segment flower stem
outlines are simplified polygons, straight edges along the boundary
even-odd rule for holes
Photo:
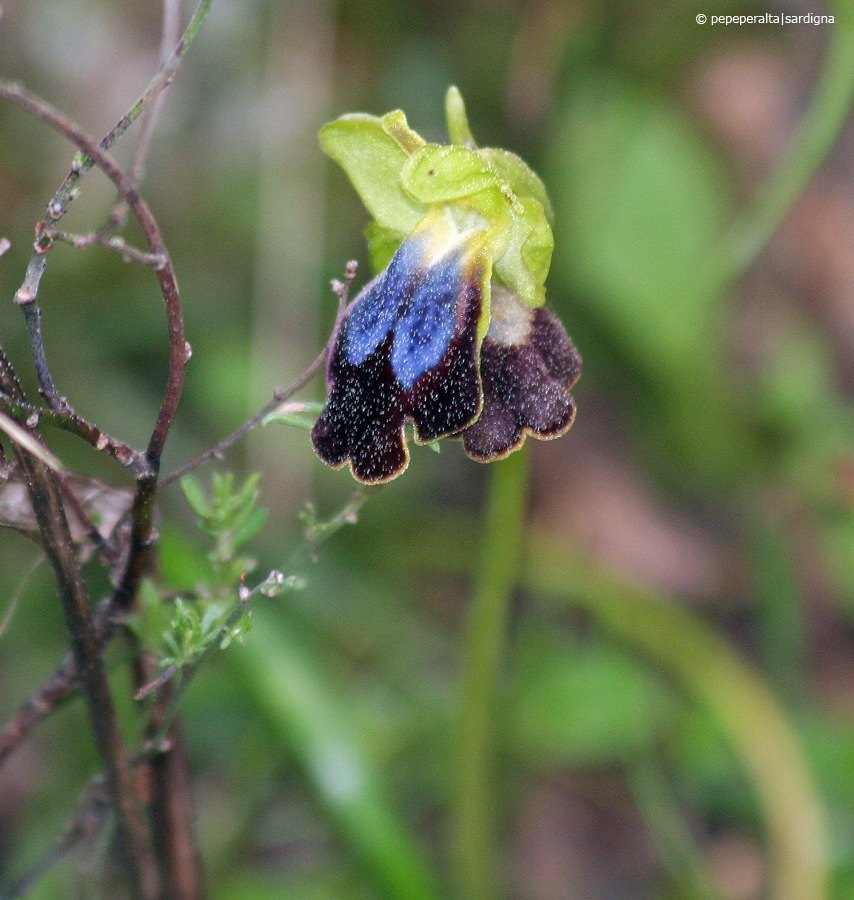
[[[495,844],[497,830],[491,786],[495,756],[496,704],[512,594],[521,567],[521,547],[526,494],[527,470],[525,451],[521,450],[507,459],[492,466],[482,551],[478,565],[464,641],[459,730],[455,761],[456,777],[452,831],[454,865],[458,896],[463,900],[489,900],[497,896]]]

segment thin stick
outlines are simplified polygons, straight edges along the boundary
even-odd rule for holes
[[[212,458],[221,458],[225,451],[256,427],[271,413],[305,386],[314,376],[326,361],[347,304],[349,289],[357,269],[357,261],[349,261],[346,267],[344,281],[333,281],[333,290],[338,297],[338,306],[335,325],[325,346],[301,376],[287,389],[276,388],[272,399],[245,423],[225,438],[192,460],[180,466],[160,480],[162,485],[166,486],[190,473]]]
[[[128,178],[124,175],[113,157],[99,147],[79,126],[50,104],[25,91],[19,85],[0,80],[0,98],[5,99],[48,124],[87,154],[112,181],[135,215],[144,233],[151,253],[162,256],[163,264],[156,272],[165,302],[169,327],[170,360],[167,387],[156,425],[150,439],[147,451],[152,468],[156,469],[169,430],[173,421],[182,389],[184,372],[189,352],[184,337],[183,320],[177,283],[168,252],[158,225],[148,206]],[[35,296],[23,287],[16,294],[15,301],[21,305],[33,304]],[[46,368],[40,374],[40,378],[50,379]],[[40,345],[40,331],[35,338]]]
[[[71,409],[59,412],[31,404],[21,399],[16,399],[4,390],[0,390],[0,404],[4,405],[9,412],[21,420],[29,422],[34,426],[46,422],[80,437],[97,450],[111,457],[135,474],[143,474],[147,469],[147,463],[142,454],[120,441],[114,438],[94,424],[90,422]]]
[[[49,104],[24,91],[20,86],[0,80],[0,96],[47,123],[86,153],[113,182],[134,213],[144,233],[151,253],[163,256],[164,264],[156,272],[166,307],[169,335],[169,363],[166,389],[157,419],[148,444],[145,457],[147,468],[138,478],[131,512],[132,524],[128,562],[114,596],[121,607],[126,608],[131,603],[143,573],[147,568],[152,547],[154,505],[161,454],[175,416],[183,387],[185,368],[191,350],[184,337],[183,318],[177,282],[168,251],[155,218],[135,187],[121,171],[114,159],[97,145],[79,126]]]
[[[145,252],[128,244],[123,237],[108,234],[102,230],[91,232],[87,234],[77,234],[56,230],[51,230],[51,236],[53,240],[69,244],[78,249],[84,249],[95,246],[111,251],[122,257],[125,262],[135,262],[156,269],[163,265],[164,259],[160,256]]]
[[[142,94],[103,139],[99,143],[100,150],[108,150],[128,129],[150,105],[163,89],[169,85],[174,77],[184,55],[194,40],[211,4],[211,0],[201,0],[187,27],[169,59],[154,76]],[[48,205],[48,219],[55,223],[64,215],[68,202],[73,198],[75,189],[80,180],[88,173],[96,162],[93,156],[84,151],[83,156],[76,159],[70,172]]]
[[[96,834],[103,824],[111,807],[109,795],[102,775],[98,776],[87,786],[71,820],[48,851],[24,874],[0,893],[0,900],[15,900],[28,894],[36,884],[58,861],[81,841]]]

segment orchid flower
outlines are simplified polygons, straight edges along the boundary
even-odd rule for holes
[[[416,443],[428,443],[447,436],[461,437],[468,456],[481,462],[501,458],[522,445],[527,434],[547,440],[567,431],[576,409],[568,392],[580,374],[580,359],[558,319],[542,306],[553,246],[550,204],[541,180],[520,158],[505,150],[475,147],[460,94],[452,86],[445,101],[451,145],[427,144],[408,124],[401,110],[379,118],[363,114],[345,115],[320,130],[321,148],[344,169],[373,219],[367,231],[371,261],[378,274],[349,305],[336,329],[327,366],[328,400],[312,431],[312,444],[322,460],[333,468],[349,463],[355,479],[369,483],[384,482],[404,472],[410,458],[404,426],[412,421]]]

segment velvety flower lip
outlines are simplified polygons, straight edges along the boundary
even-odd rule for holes
[[[430,261],[428,252],[432,236],[429,229],[417,231],[401,244],[385,271],[365,287],[348,309],[336,335],[327,368],[328,401],[312,430],[313,447],[324,462],[335,468],[349,462],[355,479],[376,484],[398,476],[407,467],[409,456],[404,434],[405,423],[412,420],[418,442],[428,442],[460,431],[477,418],[483,401],[478,370],[479,326],[484,310],[484,264],[476,256],[477,233],[454,244]]]
[[[492,319],[481,349],[480,368],[484,399],[481,416],[461,433],[465,450],[472,459],[485,462],[505,457],[523,444],[528,434],[539,439],[553,439],[565,433],[573,422],[576,408],[569,391],[580,375],[581,359],[557,317],[544,307],[533,309],[523,304],[514,293],[500,286],[492,286]]]

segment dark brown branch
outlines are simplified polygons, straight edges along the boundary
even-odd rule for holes
[[[0,730],[0,767],[5,760],[52,711],[68,699],[77,687],[77,674],[73,658],[69,654],[55,672],[20,706],[15,714]],[[277,390],[272,399],[259,412],[233,433],[205,452],[161,479],[161,484],[167,485],[193,471],[212,458],[217,458],[255,427],[269,414],[304,386],[319,369],[327,355],[332,338],[329,343],[297,381],[286,390]],[[112,636],[127,607],[122,598],[115,598],[100,609],[96,617],[96,625],[100,641],[105,642]],[[344,281],[335,283],[333,287],[339,299],[336,325],[340,320],[347,303],[348,291],[356,272],[356,263],[351,261],[346,268]],[[0,355],[0,376],[3,371],[4,356]],[[0,385],[5,383],[0,377]]]
[[[52,470],[21,448],[17,448],[19,460],[27,479],[31,500],[42,536],[47,557],[53,569],[70,637],[75,664],[84,688],[98,751],[103,761],[122,837],[121,844],[134,894],[140,900],[155,900],[159,897],[158,874],[136,786],[134,773],[118,725],[102,657],[76,552],[64,512],[60,490]]]
[[[35,295],[23,287],[15,293],[15,302],[21,307],[25,320],[33,361],[40,387],[40,392],[45,398],[52,409],[59,410],[66,410],[66,402],[58,394],[52,380],[48,366],[41,334],[41,309],[35,301]],[[44,270],[43,262],[38,273]]]
[[[186,364],[190,351],[184,336],[183,318],[177,282],[168,252],[155,218],[129,178],[124,176],[114,159],[104,151],[76,124],[46,102],[32,96],[16,85],[0,81],[0,96],[47,123],[88,155],[113,182],[134,213],[145,235],[150,252],[163,258],[164,264],[156,272],[166,307],[169,336],[169,362],[166,391],[146,452],[147,470],[139,476],[131,513],[132,523],[130,550],[127,566],[114,595],[119,606],[127,607],[131,603],[142,575],[148,566],[154,538],[152,525],[160,459],[164,445],[175,416],[182,391]]]
[[[24,281],[16,296],[24,315],[41,392],[52,409],[61,411],[66,408],[65,401],[59,395],[52,381],[41,337],[41,311],[37,302],[39,286],[46,264],[46,254],[52,244],[51,228],[64,216],[69,202],[75,196],[77,184],[97,162],[96,156],[85,151],[75,158],[70,172],[47,206],[45,217],[36,227],[36,239]],[[184,54],[194,39],[210,5],[211,0],[201,0],[182,37],[172,53],[156,74],[141,96],[98,145],[100,150],[107,150],[159,96],[172,80]],[[115,216],[103,232],[105,236],[120,227],[122,220]],[[136,175],[132,174],[128,183],[136,184]],[[121,202],[127,207],[128,200],[122,195]]]
[[[153,214],[132,183],[122,172],[116,161],[75,123],[48,103],[24,91],[20,86],[0,80],[0,97],[47,123],[90,157],[94,162],[112,181],[135,215],[144,233],[151,253],[163,259],[163,265],[156,270],[166,307],[169,330],[170,359],[166,394],[148,446],[149,461],[155,470],[159,464],[159,459],[175,414],[182,389],[184,372],[189,350],[184,338],[183,320],[177,283],[168,252]],[[36,297],[23,287],[16,293],[16,302],[22,305],[32,304]],[[63,403],[60,411],[66,411]]]
[[[192,826],[193,805],[190,786],[190,772],[179,723],[175,722],[169,733],[168,750],[154,759],[150,765],[152,798],[151,819],[154,845],[160,868],[164,895],[172,900],[202,900],[204,893],[204,880],[200,854]],[[138,185],[143,176],[147,152],[165,96],[161,91],[143,117],[131,172],[133,183]],[[160,51],[160,65],[166,65],[180,29],[181,0],[163,0],[162,29]],[[165,688],[157,698],[155,710],[159,715],[169,702],[170,688]],[[116,208],[114,218],[123,219],[124,209]],[[159,719],[154,720],[151,727],[157,728]],[[110,248],[116,248],[114,238]]]
[[[80,437],[97,450],[115,459],[122,466],[128,468],[135,474],[143,474],[147,467],[147,463],[143,455],[126,444],[114,438],[94,424],[90,422],[71,409],[60,412],[44,408],[10,396],[5,390],[0,390],[0,404],[6,407],[9,413],[21,421],[27,421],[35,425],[47,423]]]
[[[186,343],[178,288],[168,253],[155,219],[136,190],[163,90],[167,86],[209,7],[210,0],[202,0],[174,54],[167,53],[180,25],[180,0],[164,0],[164,22],[160,70],[139,102],[97,147],[83,131],[53,108],[13,86],[0,84],[0,95],[40,118],[77,145],[84,156],[76,159],[72,171],[49,206],[46,219],[37,229],[37,239],[25,280],[15,299],[23,308],[40,389],[52,412],[81,433],[99,450],[111,450],[128,464],[135,463],[137,486],[131,513],[132,523],[128,562],[112,602],[127,609],[148,561],[153,538],[154,501],[161,455],[179,404],[190,346]],[[37,301],[39,283],[45,268],[45,253],[57,235],[51,226],[62,217],[75,185],[94,163],[99,166],[118,188],[120,202],[112,217],[113,227],[124,221],[125,209],[131,208],[144,232],[150,253],[145,254],[104,230],[89,239],[155,270],[165,302],[169,332],[169,365],[165,395],[144,457],[116,442],[77,416],[56,390],[48,368],[41,333],[41,313]],[[65,693],[76,678],[85,687],[97,743],[104,762],[118,816],[132,887],[139,900],[153,900],[160,896],[160,880],[127,755],[115,717],[101,655],[102,642],[111,628],[112,616],[97,631],[92,620],[60,494],[61,479],[39,460],[19,449],[22,467],[27,475],[32,502],[60,590],[73,647],[72,662],[59,680]],[[154,784],[155,831],[165,874],[164,889],[177,900],[194,900],[202,895],[201,870],[189,827],[188,774],[183,756],[173,751],[157,760],[159,775]],[[132,171],[126,179],[105,150],[155,98],[146,115]],[[4,356],[0,364],[4,393],[15,402],[27,401]],[[78,504],[74,510],[85,523],[89,519]]]
[[[160,864],[165,896],[172,900],[200,900],[204,895],[204,881],[201,861],[192,827],[192,814],[193,802],[190,787],[190,772],[180,725],[176,719],[168,727],[165,738],[158,743],[158,751],[151,756],[150,765],[152,800],[151,814],[156,852]],[[164,716],[172,701],[174,688],[167,683],[157,696],[146,731],[146,745],[151,746],[153,738],[164,727]],[[145,759],[148,755],[143,753],[140,758]]]

